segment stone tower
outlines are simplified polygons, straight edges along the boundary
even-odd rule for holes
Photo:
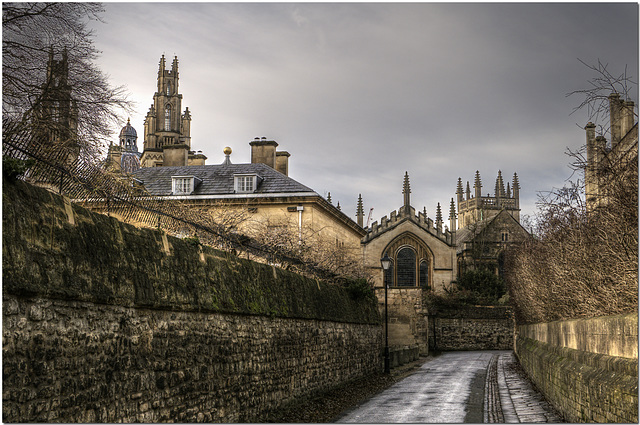
[[[51,48],[47,64],[46,79],[42,87],[42,94],[34,107],[32,124],[36,135],[49,142],[58,154],[63,152],[67,161],[73,161],[79,155],[79,148],[77,142],[78,112],[75,100],[71,96],[72,89],[68,81],[69,70],[67,49],[63,50],[60,60],[54,59],[54,52]]]
[[[479,171],[476,171],[474,185],[474,196],[472,196],[469,182],[467,182],[466,189],[466,194],[463,190],[462,179],[458,179],[456,194],[458,209],[458,228],[465,228],[471,224],[490,219],[505,209],[518,223],[520,210],[519,205],[519,193],[520,187],[518,177],[515,172],[511,184],[507,183],[506,191],[501,171],[498,171],[498,175],[495,182],[494,195],[488,194],[482,197],[482,183]]]
[[[138,152],[137,141],[137,132],[130,123],[129,119],[126,124],[121,130],[119,136],[119,145],[110,145],[108,155],[108,162],[116,171],[120,171],[128,173],[132,173],[140,168],[140,158],[141,154]]]
[[[191,147],[190,127],[191,117],[188,107],[181,113],[182,94],[179,93],[179,83],[178,60],[175,56],[170,69],[166,69],[164,54],[160,60],[157,81],[157,91],[154,95],[152,104],[144,122],[144,148],[141,160],[141,167],[200,165],[204,165],[205,156],[190,151]]]

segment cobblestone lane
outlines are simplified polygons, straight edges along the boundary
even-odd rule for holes
[[[471,352],[447,352],[428,360],[414,373],[359,406],[343,414],[336,422],[351,423],[461,423],[465,422],[478,423],[532,423],[561,422],[561,418],[527,380],[519,366],[512,351],[473,351]]]

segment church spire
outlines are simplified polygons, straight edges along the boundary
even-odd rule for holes
[[[357,205],[357,210],[356,214],[357,220],[357,224],[361,227],[363,227],[363,222],[364,214],[363,203],[361,194],[359,194]]]
[[[409,179],[408,172],[405,172],[403,187],[404,203],[405,210],[408,212],[410,208],[410,192],[411,194]]]

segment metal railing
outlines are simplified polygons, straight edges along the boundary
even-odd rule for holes
[[[71,199],[75,203],[97,206],[104,211],[115,215],[123,221],[160,229],[174,236],[187,235],[198,238],[201,243],[232,253],[266,263],[285,265],[305,274],[327,279],[336,278],[334,274],[304,261],[293,253],[276,252],[273,248],[245,235],[231,231],[223,225],[215,222],[212,216],[190,206],[181,200],[167,201],[151,195],[132,177],[123,173],[110,172],[103,162],[77,155],[41,138],[34,137],[29,127],[21,123],[9,123],[3,122],[3,156],[23,161],[32,160],[32,164],[20,178],[30,183],[45,187]]]

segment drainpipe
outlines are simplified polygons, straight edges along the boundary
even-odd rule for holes
[[[299,244],[302,245],[302,212],[304,211],[304,207],[300,205],[298,207],[297,205],[298,216],[299,236]]]

